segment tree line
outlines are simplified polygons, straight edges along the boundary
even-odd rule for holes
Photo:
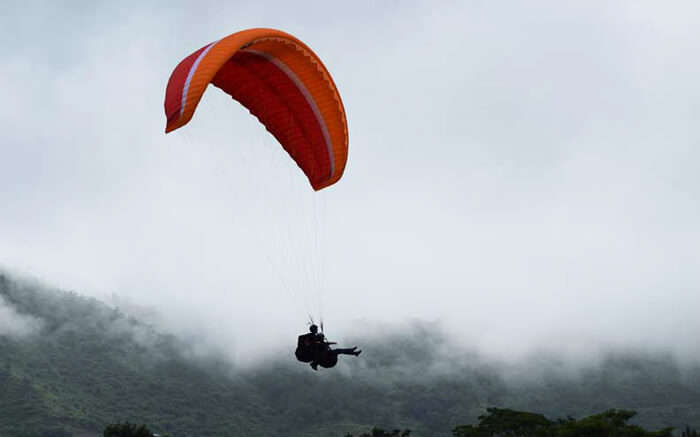
[[[501,408],[488,408],[487,413],[478,417],[478,424],[456,426],[452,431],[452,437],[590,437],[594,436],[637,437],[673,437],[673,428],[670,427],[655,431],[646,430],[640,426],[628,423],[630,419],[636,415],[636,411],[617,409],[611,409],[601,413],[579,419],[569,417],[551,420],[540,414]],[[152,432],[144,425],[125,423],[108,425],[103,433],[104,437],[151,437],[160,435]],[[396,429],[388,431],[375,427],[369,431],[358,435],[357,437],[411,437],[411,430]],[[699,437],[698,431],[687,426],[681,432],[681,437]],[[349,433],[344,437],[356,437]]]

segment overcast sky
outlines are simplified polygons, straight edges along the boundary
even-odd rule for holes
[[[700,358],[700,3],[640,1],[250,2],[215,2],[113,2],[66,8],[55,2],[14,2],[0,16],[0,268],[103,299],[155,309],[154,320],[165,328],[243,360],[292,347],[297,333],[304,330],[309,312],[324,317],[330,336],[339,338],[413,320],[438,321],[461,345],[509,359],[543,349],[576,355],[607,347],[668,349],[682,358]],[[168,76],[180,60],[206,43],[250,27],[277,27],[305,41],[323,60],[339,88],[347,112],[350,146],[347,170],[339,183],[316,194],[290,158],[247,110],[212,86],[206,93],[191,123],[166,137],[163,97]]]

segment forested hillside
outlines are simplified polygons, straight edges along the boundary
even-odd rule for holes
[[[449,436],[456,426],[472,423],[490,407],[501,407],[541,413],[551,418],[594,414],[613,407],[638,411],[635,422],[654,430],[666,426],[700,426],[700,370],[681,367],[667,357],[624,354],[611,355],[597,365],[585,368],[572,378],[561,372],[540,372],[538,377],[519,380],[504,376],[502,366],[474,355],[446,353],[442,333],[422,326],[381,339],[359,339],[365,351],[359,360],[347,361],[341,367],[316,373],[293,359],[291,352],[259,364],[256,370],[238,368],[222,359],[194,359],[187,344],[96,300],[16,280],[0,274],[0,317],[7,319],[0,326],[0,436],[60,436],[101,434],[106,424],[119,422],[146,423],[154,432],[202,436],[324,436],[366,432],[375,425],[390,429],[411,429],[416,436]],[[555,364],[544,357],[539,364],[544,368]]]

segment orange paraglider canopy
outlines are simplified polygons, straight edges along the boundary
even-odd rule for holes
[[[170,76],[165,96],[166,133],[182,127],[190,121],[205,90],[210,82],[249,109],[278,141],[304,172],[315,190],[319,190],[335,183],[341,178],[347,161],[348,137],[346,116],[340,96],[330,75],[321,61],[308,46],[293,36],[277,30],[260,28],[241,31],[204,46],[181,61]]]

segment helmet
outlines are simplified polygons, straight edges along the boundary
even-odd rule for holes
[[[318,332],[318,326],[314,324],[311,324],[309,328],[310,332],[311,332],[315,334]]]

